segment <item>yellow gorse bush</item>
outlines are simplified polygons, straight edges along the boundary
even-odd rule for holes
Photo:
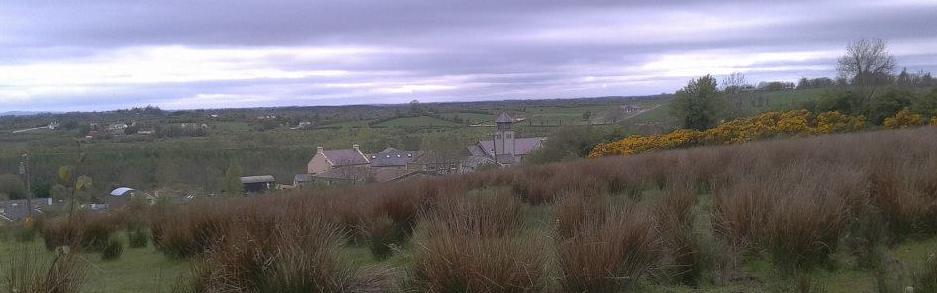
[[[590,153],[590,158],[612,155],[627,155],[656,150],[664,150],[703,144],[730,144],[743,143],[758,139],[782,135],[789,136],[804,136],[861,130],[865,124],[865,118],[861,116],[850,116],[835,112],[825,112],[814,117],[809,111],[803,110],[784,112],[771,112],[763,113],[753,117],[741,118],[722,123],[716,127],[705,131],[700,131],[683,129],[665,134],[647,136],[633,135],[618,141],[597,145]]]
[[[937,126],[937,116],[935,116],[931,118],[930,123],[931,126]]]
[[[883,124],[885,128],[892,129],[914,127],[920,126],[924,125],[924,121],[923,117],[919,114],[915,114],[911,112],[906,108],[897,113],[893,116],[885,119]]]
[[[815,133],[820,134],[825,134],[841,132],[857,131],[863,128],[865,124],[865,120],[863,116],[850,116],[834,111],[832,112],[825,112],[818,115],[817,114],[816,121]]]

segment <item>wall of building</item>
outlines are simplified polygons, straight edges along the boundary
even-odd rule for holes
[[[317,153],[309,162],[307,165],[307,174],[318,174],[329,170],[331,167],[326,158],[322,153]]]

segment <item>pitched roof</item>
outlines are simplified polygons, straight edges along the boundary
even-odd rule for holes
[[[471,145],[467,147],[467,148],[469,152],[472,156],[488,156],[488,154],[485,150],[484,151],[480,145],[482,145],[481,142],[479,144]]]
[[[376,182],[388,182],[393,181],[416,174],[417,173],[421,173],[421,171],[415,170],[393,169],[373,169],[373,176]]]
[[[422,156],[422,152],[416,151],[402,151],[392,148],[388,148],[381,152],[373,154],[367,156],[371,162],[371,166],[376,167],[405,166],[409,163]]]
[[[256,183],[275,182],[275,180],[274,176],[270,175],[265,175],[261,176],[255,176],[241,177],[240,180],[242,184]]]
[[[353,149],[339,149],[335,150],[323,150],[323,155],[330,161],[333,166],[344,166],[355,165],[368,164],[369,162],[365,156],[357,150]]]
[[[516,155],[525,155],[529,153],[542,147],[542,141],[547,139],[544,137],[533,137],[529,138],[514,138],[514,150]],[[490,156],[494,155],[494,140],[485,140],[483,141],[479,141],[478,146],[484,151],[486,155]]]
[[[512,117],[510,116],[505,112],[501,112],[498,117],[497,117],[495,122],[498,123],[513,123],[514,121]]]

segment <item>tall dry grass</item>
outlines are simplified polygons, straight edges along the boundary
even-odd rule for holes
[[[657,266],[660,256],[660,243],[655,234],[655,224],[650,212],[630,203],[624,205],[607,207],[604,218],[591,218],[582,222],[574,228],[571,236],[567,238],[558,238],[557,248],[559,269],[561,273],[560,282],[564,290],[571,292],[619,292],[627,289]],[[565,207],[569,209],[581,208],[590,209],[594,206],[582,205],[573,201],[565,201],[564,204],[574,204],[578,207]],[[562,222],[568,219],[558,219]]]
[[[226,267],[223,271],[202,269],[202,276],[231,276],[238,288],[262,288],[266,281],[306,277],[339,287],[307,288],[301,281],[296,287],[311,290],[351,288],[361,283],[361,272],[345,266],[335,250],[349,246],[367,246],[379,260],[406,249],[401,259],[412,261],[409,278],[418,291],[459,292],[563,290],[597,292],[624,290],[640,282],[670,282],[665,278],[647,278],[672,273],[678,283],[694,286],[704,283],[712,252],[764,256],[789,277],[828,264],[835,252],[846,248],[859,259],[873,260],[882,246],[937,233],[937,134],[937,129],[928,128],[756,142],[742,145],[708,147],[508,169],[398,183],[357,186],[326,190],[304,190],[252,199],[203,202],[154,213],[150,227],[155,245],[169,256],[202,258],[209,267]],[[547,229],[525,227],[524,209],[544,208],[553,220]],[[727,243],[725,249],[714,251],[712,242]],[[276,267],[283,264],[303,269],[292,271]],[[256,259],[278,260],[268,267]]]
[[[422,219],[419,230],[413,241],[414,250],[412,275],[417,290],[432,292],[539,292],[545,287],[547,276],[546,272],[547,252],[544,240],[534,236],[517,234],[520,228],[521,202],[504,189],[472,191],[464,195],[441,199],[435,209],[426,212]]]
[[[7,265],[3,270],[6,274],[4,282],[0,282],[5,292],[32,293],[68,293],[79,292],[86,283],[86,273],[84,261],[79,259],[76,253],[65,248],[57,250],[51,257],[37,250],[24,245],[13,249]]]

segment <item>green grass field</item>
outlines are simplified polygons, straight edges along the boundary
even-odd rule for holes
[[[130,248],[125,246],[122,256],[116,260],[107,261],[101,260],[100,253],[81,253],[78,261],[82,263],[85,269],[86,281],[82,292],[96,293],[119,292],[170,292],[177,282],[186,275],[189,269],[189,262],[184,260],[175,260],[168,258],[154,249],[151,244],[144,248]],[[31,249],[39,254],[52,255],[44,246],[40,238],[32,242],[23,243],[10,240],[0,240],[0,288],[6,290],[5,286],[10,268],[10,260],[24,249]],[[118,234],[124,237],[123,231]]]
[[[393,119],[376,124],[375,126],[386,127],[409,127],[413,128],[424,127],[461,127],[464,125],[453,122],[431,117],[427,116],[419,116],[417,117],[405,117]]]

